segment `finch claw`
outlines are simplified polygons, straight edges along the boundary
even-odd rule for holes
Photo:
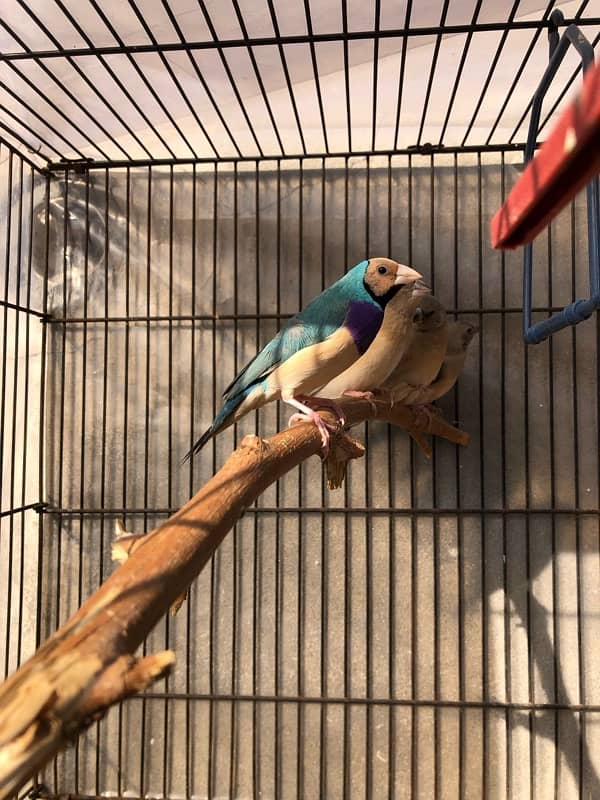
[[[311,421],[317,428],[320,434],[321,438],[323,453],[323,459],[326,458],[329,452],[329,446],[330,436],[328,426],[318,413],[308,406],[300,403],[296,398],[285,401],[295,407],[300,409],[300,413],[293,414],[288,423],[288,428],[298,422]],[[336,426],[331,426],[331,430],[336,430]]]
[[[373,392],[369,391],[345,390],[343,396],[351,397],[357,399],[364,399],[368,401],[375,415],[377,414],[377,407],[374,401],[375,396]]]
[[[339,423],[341,427],[344,427],[346,423],[345,415],[338,403],[331,399],[327,398],[321,398],[317,396],[308,396],[300,395],[295,399],[300,399],[304,404],[304,405],[314,409],[319,407],[324,408],[330,408],[338,418]]]

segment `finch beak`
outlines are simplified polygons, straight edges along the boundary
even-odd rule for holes
[[[417,280],[413,285],[412,296],[426,295],[431,293],[431,289],[421,280]]]
[[[422,279],[422,275],[413,269],[405,265],[399,264],[397,268],[396,277],[394,284],[397,285],[402,285]]]

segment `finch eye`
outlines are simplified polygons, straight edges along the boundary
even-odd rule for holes
[[[382,265],[378,267],[378,273],[382,275],[386,274],[387,270],[388,269],[384,266]]]

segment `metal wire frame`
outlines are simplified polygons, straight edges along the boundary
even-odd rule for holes
[[[422,709],[432,710],[433,770],[432,796],[440,796],[443,777],[444,712],[454,709],[457,715],[459,792],[466,792],[470,764],[474,759],[466,714],[479,710],[488,721],[498,715],[506,721],[506,794],[514,793],[512,763],[516,755],[511,744],[514,735],[514,721],[523,712],[533,734],[537,729],[536,714],[559,714],[582,718],[599,712],[584,690],[582,658],[579,659],[581,695],[569,703],[562,692],[555,668],[548,702],[541,699],[535,680],[536,645],[528,644],[529,694],[527,700],[511,698],[510,614],[514,546],[508,539],[513,521],[523,522],[529,580],[523,623],[531,634],[538,609],[534,606],[531,587],[535,577],[535,533],[540,521],[551,530],[553,557],[557,552],[557,526],[563,518],[579,527],[598,516],[597,502],[588,506],[581,492],[578,465],[575,470],[575,502],[561,505],[553,482],[550,491],[550,503],[539,508],[529,490],[534,462],[528,438],[524,443],[527,495],[516,505],[507,488],[507,365],[511,361],[506,332],[512,316],[521,312],[511,306],[505,277],[505,255],[501,259],[501,292],[493,304],[483,295],[483,251],[485,238],[481,214],[477,222],[478,252],[474,256],[480,278],[471,304],[459,293],[461,165],[466,162],[459,154],[444,157],[444,164],[453,170],[454,199],[451,211],[454,227],[452,270],[454,288],[453,307],[460,312],[493,321],[501,332],[500,366],[501,488],[498,507],[488,501],[485,456],[499,443],[496,438],[487,441],[483,407],[469,423],[481,446],[475,449],[470,471],[479,487],[474,495],[461,475],[462,455],[457,450],[450,463],[456,481],[456,498],[449,498],[443,472],[432,470],[430,488],[424,490],[418,457],[411,451],[408,502],[405,508],[393,477],[404,464],[395,452],[390,432],[386,435],[389,456],[384,468],[369,460],[365,467],[364,489],[355,494],[346,488],[344,507],[332,507],[322,485],[311,503],[305,500],[313,478],[303,469],[299,475],[297,490],[291,495],[282,485],[269,498],[246,513],[250,520],[245,529],[233,533],[228,561],[221,553],[211,563],[202,585],[208,628],[208,684],[205,692],[193,685],[192,642],[193,604],[196,590],[187,606],[185,660],[187,667],[184,685],[151,692],[131,704],[139,709],[137,735],[143,741],[160,731],[158,763],[163,763],[158,778],[150,772],[153,758],[150,748],[141,748],[135,765],[138,794],[169,790],[169,753],[166,742],[174,736],[173,707],[185,702],[186,797],[198,792],[194,771],[194,711],[199,706],[208,706],[208,795],[215,796],[225,783],[233,795],[237,780],[237,758],[245,721],[243,707],[250,704],[254,734],[252,785],[257,795],[266,779],[259,732],[264,708],[273,707],[273,737],[276,743],[272,779],[274,790],[281,792],[289,762],[282,753],[284,719],[288,707],[297,709],[297,741],[303,741],[307,730],[315,731],[319,751],[318,787],[321,797],[333,793],[337,779],[328,751],[335,744],[328,721],[331,709],[340,708],[343,736],[343,788],[339,796],[352,797],[352,738],[356,731],[355,709],[364,709],[364,752],[372,755],[376,746],[373,725],[381,709],[386,709],[390,757],[400,750],[400,731],[393,709],[406,708],[410,715],[409,741],[412,743],[411,792],[427,791],[427,781],[419,767],[423,732],[429,730]],[[132,296],[130,234],[133,232],[130,203],[132,174],[128,169],[124,176],[127,197],[125,211],[124,313],[112,314],[105,283],[101,300],[101,315],[90,311],[86,299],[81,315],[72,313],[68,298],[63,295],[64,319],[49,314],[45,307],[43,328],[57,353],[51,371],[50,393],[55,395],[50,413],[62,439],[69,412],[67,386],[73,381],[70,362],[60,355],[66,336],[74,331],[82,331],[82,349],[76,355],[83,371],[97,366],[106,375],[110,332],[125,329],[124,375],[133,370],[135,356],[131,340],[135,328],[141,326],[146,341],[142,388],[142,465],[138,477],[142,488],[139,505],[132,501],[126,469],[118,479],[121,505],[106,504],[113,478],[108,469],[107,396],[111,393],[105,376],[100,382],[100,417],[96,419],[99,463],[98,505],[91,504],[83,491],[94,456],[84,444],[83,429],[94,425],[84,387],[80,396],[82,404],[80,447],[83,454],[74,475],[78,505],[69,504],[67,497],[73,497],[61,469],[52,503],[36,505],[45,538],[41,562],[44,573],[53,565],[55,577],[75,536],[82,554],[84,523],[99,517],[99,538],[93,542],[94,552],[104,553],[106,534],[114,517],[139,520],[144,527],[175,509],[174,470],[167,471],[165,504],[153,504],[151,388],[154,373],[149,354],[159,330],[165,329],[171,351],[175,332],[181,323],[189,323],[192,331],[203,325],[217,339],[224,319],[233,325],[235,366],[242,364],[238,342],[245,322],[260,340],[262,319],[276,321],[286,317],[281,271],[278,268],[269,287],[269,274],[260,242],[273,235],[273,256],[279,264],[288,256],[286,240],[297,235],[299,276],[297,306],[305,302],[309,276],[299,268],[312,256],[303,217],[303,200],[309,191],[320,195],[321,237],[318,245],[318,283],[325,287],[330,277],[326,274],[328,219],[333,208],[343,209],[343,243],[339,257],[347,263],[357,246],[351,204],[357,200],[349,185],[350,158],[344,160],[343,198],[332,199],[326,183],[331,162],[311,163],[308,159],[297,160],[297,234],[287,223],[283,235],[284,204],[289,201],[282,187],[284,168],[280,160],[272,165],[256,160],[254,192],[254,266],[243,248],[239,220],[242,192],[247,190],[236,163],[217,165],[203,175],[208,178],[203,195],[202,212],[212,218],[211,292],[208,314],[181,314],[173,299],[174,170],[168,170],[161,185],[166,199],[167,232],[164,272],[168,276],[167,313],[157,315],[150,302],[149,289],[141,316]],[[418,588],[426,577],[424,565],[413,557],[409,570],[413,685],[407,689],[394,677],[398,653],[404,643],[395,630],[398,612],[393,596],[389,600],[388,662],[390,681],[386,693],[373,687],[376,587],[373,544],[365,524],[365,637],[367,642],[367,682],[363,696],[352,684],[352,648],[353,581],[357,577],[347,570],[343,576],[344,628],[337,629],[327,610],[333,590],[330,580],[337,569],[324,532],[320,545],[320,591],[324,617],[316,621],[321,649],[317,690],[300,657],[306,645],[305,634],[298,634],[297,692],[290,693],[283,677],[286,617],[282,607],[286,596],[284,564],[289,533],[284,529],[284,516],[293,514],[300,520],[297,533],[297,624],[304,631],[312,616],[311,599],[308,597],[306,557],[310,551],[302,531],[318,520],[323,528],[332,519],[343,519],[345,560],[352,562],[354,525],[364,517],[371,523],[389,524],[389,585],[398,586],[401,571],[394,548],[394,518],[407,519],[413,555],[418,552],[425,519],[431,526],[434,548],[431,569],[433,608],[433,682],[430,693],[424,693],[419,660]],[[498,552],[487,551],[484,544],[476,568],[481,576],[481,600],[485,603],[492,587],[487,577],[490,563],[500,551],[504,556],[500,579],[505,592],[506,699],[498,700],[489,691],[489,675],[483,674],[481,699],[470,699],[468,674],[470,656],[464,644],[466,603],[464,580],[470,525],[474,519],[493,526],[501,533]],[[231,670],[241,656],[239,638],[243,624],[240,610],[241,577],[252,582],[251,600],[255,619],[260,619],[260,577],[265,556],[261,552],[264,520],[271,519],[274,541],[274,691],[265,691],[260,679],[260,642],[254,633],[251,653],[244,651],[251,663],[251,693],[240,690],[233,670],[225,682],[219,681],[218,610],[221,607],[223,579],[231,580],[232,620],[228,635],[232,654]],[[435,176],[440,158],[410,156],[402,163],[406,178],[409,240],[406,242],[408,261],[415,263],[420,256],[418,236],[427,240],[432,282],[438,288],[447,279],[436,267],[438,248],[436,221],[447,195],[439,196]],[[442,564],[441,537],[445,520],[457,520],[458,636],[458,697],[448,697],[440,676],[445,646],[442,641],[441,614],[445,596],[440,576]],[[229,223],[221,215],[230,200],[233,223],[229,228],[234,275],[239,277],[243,257],[245,270],[255,271],[256,313],[248,313],[235,287],[231,314],[222,314],[216,300],[219,292],[217,267],[221,257],[216,231]],[[375,228],[378,222],[369,212],[373,181],[387,174],[387,211],[386,247],[392,253],[397,246],[392,234],[392,181],[398,176],[397,160],[369,159],[362,182],[366,218],[359,247],[368,253],[371,247],[383,247]],[[86,745],[73,756],[73,784],[68,787],[75,796],[87,796],[92,788],[98,797],[106,787],[101,780],[106,761],[102,757],[101,726],[96,731],[94,778],[90,787],[84,771]],[[127,749],[128,710],[120,707],[114,728],[116,731],[117,792],[132,791],[131,783],[122,783],[130,756]],[[152,245],[156,220],[150,212],[153,192],[159,190],[160,170],[146,170],[148,207],[144,223],[147,251],[144,265],[147,286],[155,279],[151,271]],[[192,310],[201,298],[195,251],[200,236],[197,220],[202,214],[196,179],[198,172],[192,167]],[[172,358],[165,359],[167,416],[164,434],[168,449],[174,447],[174,381]],[[344,636],[342,683],[338,687],[331,681],[332,636]],[[190,354],[190,395],[197,402],[206,395],[197,376],[197,360],[208,357],[193,343]],[[487,724],[484,730],[480,794],[484,797],[491,780],[489,754],[493,746]],[[67,613],[66,598],[57,585],[42,584],[53,595],[50,628]],[[206,465],[192,463],[186,481],[190,493],[201,479],[204,469],[217,467],[217,449]],[[295,762],[297,796],[305,796],[312,777],[301,757]],[[523,408],[523,428],[532,423],[528,396],[533,379],[526,352],[524,365],[526,402]],[[483,208],[482,157],[470,161],[475,171],[476,207]],[[387,472],[386,502],[378,507],[372,492],[375,477]],[[580,654],[584,652],[583,589],[578,586],[577,627]],[[426,172],[427,212],[413,195],[417,173]],[[558,421],[552,405],[550,419],[550,463],[558,465],[559,456],[554,434]],[[275,209],[275,228],[264,221],[258,197],[266,193]],[[365,768],[365,796],[374,797],[378,783],[372,762]],[[478,651],[484,665],[489,654],[490,631],[483,623]],[[64,768],[59,761],[51,778],[43,777],[56,794],[62,785]],[[585,736],[577,746],[580,775],[587,769]],[[221,754],[217,747],[225,747],[229,766],[226,780],[218,776]],[[171,626],[162,628],[157,635],[160,646],[173,646]],[[91,362],[90,340],[99,333],[102,345]],[[112,177],[110,172],[98,176],[108,198]],[[214,345],[209,358],[213,377],[220,369]],[[253,557],[242,563],[244,541],[252,541]],[[89,182],[93,176],[86,176],[86,229],[89,229]],[[124,402],[124,424],[126,430],[135,411]],[[106,243],[109,244],[112,223],[104,209]],[[211,381],[210,397],[215,406],[219,402],[216,381]],[[65,217],[73,204],[72,189],[66,188]],[[392,797],[397,778],[390,766],[388,785]],[[555,570],[552,574],[554,598],[561,598]],[[529,760],[534,765],[538,756],[533,736]],[[190,438],[197,432],[193,413],[189,415]],[[224,713],[232,734],[222,739]],[[316,729],[309,716],[313,707],[319,712]],[[74,603],[87,588],[78,581]],[[557,259],[550,242],[547,261],[551,264]],[[475,372],[482,376],[485,367],[482,354]],[[483,378],[476,380],[476,392],[483,396]],[[572,226],[572,261],[575,264],[575,230]],[[51,453],[53,464],[60,464],[61,451]],[[228,174],[229,189],[224,188],[220,175]],[[63,230],[63,245],[70,245],[68,230]],[[532,768],[532,790],[540,791]],[[262,288],[270,291],[270,301],[262,299]],[[573,332],[573,365],[578,359]],[[550,369],[558,357],[549,351]],[[559,664],[556,652],[551,653],[550,663]],[[105,275],[111,266],[106,260],[101,264]],[[561,636],[555,619],[551,621],[556,635]],[[89,270],[85,268],[83,282],[89,284]],[[562,764],[555,760],[556,781]],[[446,457],[436,447],[435,460]],[[572,370],[573,391],[576,394],[575,369]],[[87,265],[90,253],[83,251],[83,262]],[[125,435],[124,464],[129,453]],[[369,435],[369,451],[377,444]],[[461,393],[456,394],[456,403],[464,403]],[[454,406],[458,418],[466,411]],[[76,573],[83,575],[80,561]]]
[[[44,326],[39,324],[45,317],[45,283],[35,277],[33,252],[34,204],[43,200],[49,179],[41,177],[38,168],[0,138],[0,203],[3,218],[1,226],[2,296],[0,300],[2,347],[0,375],[0,461],[2,468],[2,507],[0,527],[0,550],[2,554],[2,618],[0,624],[2,635],[2,675],[12,671],[30,654],[42,632],[38,610],[41,600],[31,609],[26,596],[26,587],[40,585],[39,558],[42,547],[42,520],[38,521],[36,543],[34,513],[39,507],[38,471],[42,469],[42,448],[27,447],[28,439],[37,439],[36,416],[42,422],[44,397],[42,388],[46,354]]]
[[[117,166],[172,165],[227,159],[284,158],[309,154],[291,78],[286,46],[308,45],[324,149],[312,148],[312,156],[344,155],[331,148],[316,47],[326,43],[340,43],[343,47],[348,153],[362,154],[353,147],[353,137],[348,43],[369,41],[373,43],[371,150],[364,154],[402,152],[375,148],[378,111],[379,48],[381,41],[395,39],[401,42],[400,76],[394,142],[398,144],[408,40],[415,37],[436,36],[414,152],[441,151],[460,87],[469,48],[477,34],[495,32],[502,34],[472,116],[465,129],[461,146],[478,145],[482,152],[491,147],[494,134],[541,34],[552,27],[549,16],[553,4],[551,0],[541,20],[516,20],[520,0],[515,0],[506,22],[477,22],[481,3],[476,4],[470,24],[446,25],[449,4],[444,2],[439,25],[411,27],[412,2],[408,2],[404,28],[381,29],[379,0],[375,2],[374,30],[349,31],[346,1],[342,0],[342,32],[322,34],[314,30],[309,0],[304,1],[307,34],[281,35],[274,5],[269,2],[268,13],[275,36],[249,37],[244,16],[236,0],[232,2],[242,38],[221,40],[203,0],[198,0],[198,9],[213,38],[205,41],[187,41],[168,0],[161,1],[179,41],[159,41],[134,0],[127,2],[150,42],[128,46],[96,0],[88,0],[116,44],[97,48],[62,0],[54,0],[58,14],[62,14],[85,43],[84,47],[64,48],[45,23],[24,0],[16,0],[34,24],[54,44],[54,49],[32,50],[4,20],[0,22],[22,50],[3,54],[0,60],[27,85],[27,91],[13,98],[24,113],[10,114],[10,132],[21,145],[35,141],[46,150],[40,155],[52,170],[63,171],[79,159],[81,169]],[[532,31],[533,36],[485,142],[470,143],[471,132],[495,73],[496,67],[510,32],[519,30]],[[436,145],[421,142],[440,49],[444,36],[468,34]],[[299,152],[286,142],[272,108],[256,53],[265,47],[276,47],[299,143]],[[246,51],[277,151],[267,153],[225,54],[231,49]],[[223,102],[202,74],[193,53],[216,51],[255,153],[247,150],[220,108]],[[223,149],[222,139],[210,134],[204,114],[199,112],[165,54],[185,53],[206,98],[208,114],[217,118],[232,152]],[[197,135],[188,134],[177,121],[168,98],[159,95],[136,56],[156,53],[173,89],[195,123]],[[53,71],[52,64],[57,58],[71,67],[105,109],[104,122],[86,108]],[[158,112],[153,119],[107,59],[121,54],[141,81]],[[41,92],[18,65],[23,62],[34,62],[61,92],[56,103]],[[100,69],[126,102],[120,114],[101,92],[87,69],[87,59],[93,59],[94,70]],[[600,19],[582,17],[590,0],[584,0],[571,21],[583,26],[600,25]],[[49,107],[62,120],[58,131],[48,126],[38,109]],[[129,121],[133,115],[150,131],[158,146],[150,144],[136,132],[136,124]],[[575,78],[573,74],[544,120],[542,131]],[[70,103],[88,120],[83,127],[73,120]],[[512,144],[529,109],[528,105],[508,142]],[[171,134],[164,134],[157,121],[163,119],[170,125]],[[51,145],[44,131],[51,130],[59,139]],[[21,123],[23,116],[33,117],[35,122]],[[130,138],[130,145],[123,145],[122,137]],[[57,153],[56,147],[64,147],[63,156]],[[73,133],[82,144],[76,146]],[[90,136],[89,130],[100,132]],[[132,145],[138,152],[129,152]]]
[[[436,26],[419,26],[412,28],[401,28],[393,29],[376,27],[375,30],[351,31],[346,29],[342,32],[297,34],[256,37],[244,36],[240,39],[216,39],[201,41],[169,42],[91,47],[59,48],[55,50],[21,51],[2,53],[2,60],[26,60],[30,58],[57,58],[70,56],[107,55],[128,53],[133,54],[152,52],[169,52],[185,50],[218,49],[294,44],[304,44],[343,41],[355,41],[392,38],[408,38],[426,36],[452,35],[466,33],[471,35],[482,32],[509,32],[513,30],[539,30],[550,29],[552,25],[545,14],[543,20],[513,20],[514,15],[512,11],[507,22],[473,22],[465,24],[446,24],[442,22]],[[581,11],[571,18],[565,18],[565,25],[573,23],[586,26],[594,26],[600,24],[600,17],[593,17],[581,20],[579,16]]]

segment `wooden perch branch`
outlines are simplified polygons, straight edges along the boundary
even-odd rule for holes
[[[230,529],[246,510],[269,485],[313,454],[320,452],[320,435],[312,423],[302,423],[264,440],[249,435],[208,483],[174,515],[156,529],[140,537],[125,537],[117,551],[122,564],[67,622],[46,641],[31,658],[0,686],[0,799],[12,795],[54,755],[114,703],[145,688],[168,672],[176,657],[169,651],[136,659],[133,654],[151,630],[202,569]],[[392,406],[381,401],[344,400],[340,401],[349,425],[373,418],[391,423],[417,434],[430,433],[465,446],[470,437],[437,416],[429,417],[402,406]],[[363,455],[364,449],[339,429],[332,434],[332,455],[338,452],[336,474],[343,473],[347,459]],[[332,424],[337,420],[329,411],[322,414]]]

